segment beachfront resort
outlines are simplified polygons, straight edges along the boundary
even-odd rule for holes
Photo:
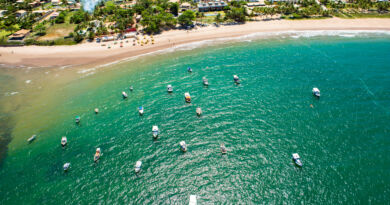
[[[243,24],[248,21],[267,21],[285,19],[291,20],[302,19],[317,19],[337,17],[342,18],[390,17],[389,10],[390,5],[388,0],[307,0],[300,1],[296,0],[249,0],[245,1],[223,0],[163,0],[159,1],[143,0],[86,1],[72,0],[19,0],[15,1],[1,1],[0,6],[0,45],[71,45],[83,42],[91,42],[114,41],[131,37],[130,44],[135,45],[153,44],[152,39],[147,42],[140,39],[137,34],[157,34],[169,30],[191,30],[206,27],[217,27],[225,25]]]

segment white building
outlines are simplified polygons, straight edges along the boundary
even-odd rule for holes
[[[8,10],[0,10],[0,18],[3,18],[5,14],[7,11]]]
[[[52,5],[55,6],[59,5],[61,3],[60,0],[51,0]]]
[[[20,10],[16,12],[15,15],[17,18],[22,18],[27,15],[27,11],[23,10]]]

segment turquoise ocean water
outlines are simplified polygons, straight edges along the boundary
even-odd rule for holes
[[[390,197],[390,35],[373,33],[324,36],[312,35],[308,32],[304,34],[255,39],[244,39],[191,49],[187,47],[179,51],[152,55],[100,68],[43,68],[37,69],[23,68],[1,69],[0,76],[1,129],[0,204],[188,204],[190,194],[198,195],[198,204],[389,204]],[[303,168],[292,165],[291,154],[296,152],[302,157]],[[101,147],[103,155],[98,163],[92,162],[96,147]],[[158,125],[161,133],[158,140],[152,140],[152,125]],[[142,172],[137,175],[133,172],[136,160],[143,161]],[[310,95],[312,87],[318,87],[322,94],[319,100]],[[184,139],[188,145],[188,152],[180,153],[178,143]],[[220,155],[219,143],[225,143],[229,154]],[[61,136],[68,136],[68,146],[64,149],[60,145]],[[191,105],[184,102],[184,92],[189,92],[192,97]],[[72,163],[69,172],[64,173],[61,166],[66,162]],[[29,145],[25,140],[33,134],[38,134],[37,139]],[[241,85],[233,84],[233,74],[240,76]],[[142,117],[138,115],[137,106],[143,106],[146,112]],[[200,118],[196,116],[195,107],[201,107],[204,113]],[[165,91],[168,84],[173,85],[174,91],[171,95]],[[73,123],[76,115],[82,116],[80,126]],[[202,77],[207,77],[210,85],[205,88],[202,84]],[[129,93],[128,99],[122,99],[121,91]],[[96,115],[93,111],[96,106],[101,112]],[[192,73],[185,71],[190,65]],[[135,91],[128,91],[131,84]]]

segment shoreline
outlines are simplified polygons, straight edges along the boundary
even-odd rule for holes
[[[76,66],[94,66],[107,64],[146,54],[171,48],[176,48],[179,46],[196,42],[226,38],[235,38],[260,33],[283,32],[291,32],[323,30],[377,30],[390,31],[390,19],[371,18],[367,19],[346,19],[333,18],[329,19],[297,21],[287,20],[280,20],[249,22],[241,25],[222,26],[218,27],[211,26],[188,31],[184,30],[170,30],[154,36],[155,44],[139,45],[133,46],[133,39],[124,39],[130,43],[124,43],[122,48],[117,43],[115,46],[113,41],[104,43],[88,42],[76,45],[68,46],[34,46],[12,47],[0,47],[0,64],[7,66],[51,67]],[[101,46],[101,44],[111,45],[110,49],[105,46]]]

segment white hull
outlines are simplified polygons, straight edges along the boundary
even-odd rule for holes
[[[141,161],[137,161],[135,167],[135,172],[138,173],[141,171],[142,163]]]
[[[64,146],[68,145],[67,144],[67,138],[66,137],[62,137],[61,141],[61,145]]]
[[[187,146],[185,142],[183,141],[182,140],[179,144],[181,151],[186,152],[187,150]]]
[[[155,139],[158,138],[159,132],[158,126],[153,126],[152,128],[152,132],[153,136]]]
[[[63,170],[66,171],[68,171],[70,167],[70,163],[65,163],[63,166]]]
[[[201,108],[197,108],[196,111],[196,112],[199,117],[202,113],[202,112]]]
[[[36,135],[34,135],[28,139],[26,140],[31,143],[33,141],[36,139]]]

